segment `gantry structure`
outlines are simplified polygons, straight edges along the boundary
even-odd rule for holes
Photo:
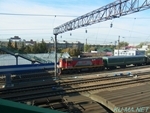
[[[97,9],[83,15],[76,18],[61,25],[53,29],[53,33],[55,36],[55,48],[57,48],[57,35],[68,31],[74,30],[79,28],[84,27],[101,22],[117,18],[134,13],[145,10],[150,8],[150,0],[117,0],[115,1]],[[57,69],[56,64],[55,66],[55,75],[56,77]],[[57,49],[55,49],[56,51],[54,52],[57,53],[57,50]],[[57,54],[55,54],[56,56],[57,57]],[[57,59],[56,59],[54,60],[57,61]]]
[[[111,3],[107,5],[93,11],[81,16],[76,18],[61,25],[55,28],[54,27],[53,33],[54,35],[58,35],[58,34],[66,32],[71,30],[75,30],[75,29],[87,26],[101,22],[109,20],[123,16],[138,12],[144,10],[149,9],[150,7],[150,0],[118,0],[116,1]]]

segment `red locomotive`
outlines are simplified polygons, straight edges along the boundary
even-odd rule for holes
[[[101,57],[97,58],[91,57],[93,58],[60,58],[59,63],[59,68],[61,73],[76,73],[87,70],[90,71],[95,71],[102,70],[104,66],[103,61],[103,59]]]

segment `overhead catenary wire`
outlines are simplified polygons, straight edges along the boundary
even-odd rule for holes
[[[53,14],[55,15],[50,15],[36,14],[21,14],[7,13],[0,13],[0,15],[9,15],[14,16],[12,15],[16,16],[20,16],[18,15],[23,16],[53,16],[55,20],[56,17],[54,16],[61,17],[76,17],[78,16],[66,15],[57,15]],[[1,29],[1,31],[5,30],[3,31],[12,30],[45,30],[43,29]],[[137,19],[150,19],[150,17],[140,17]],[[120,18],[123,19],[134,19],[129,17],[123,17],[125,18]],[[117,28],[116,28],[113,26],[114,29],[119,29],[122,30],[120,29],[125,30],[127,29]],[[130,32],[135,32],[139,33],[141,32],[130,30]],[[98,36],[97,35],[95,42],[95,43],[99,42],[97,40]],[[50,34],[48,33],[35,33],[38,34]],[[140,33],[146,35],[150,35],[150,34],[142,33]],[[89,29],[93,29],[95,27],[91,28],[87,28]],[[101,29],[103,27],[97,27]],[[101,35],[101,33],[97,33],[100,35]],[[30,35],[30,34],[24,34],[26,35]],[[135,38],[131,36],[129,36],[132,38]],[[46,29],[49,30],[49,29],[50,28]],[[19,35],[18,32],[17,35]],[[89,41],[91,40],[89,39],[88,39]],[[6,34],[1,34],[4,35]],[[32,35],[34,34],[31,34],[31,36]],[[105,28],[107,28],[106,26]],[[127,31],[129,31],[128,29]],[[112,36],[111,34],[110,36]]]
[[[14,31],[17,30],[15,31],[26,30],[49,30],[51,28],[38,28],[40,29],[34,28],[36,29],[0,29],[2,31]]]
[[[136,18],[134,18],[133,23],[131,29],[135,28],[134,27],[135,22]],[[129,35],[129,41],[132,35],[132,32],[128,31],[130,32]]]
[[[97,43],[97,38],[99,34],[100,27],[100,23],[99,25],[96,33],[95,42],[96,45]]]
[[[52,24],[52,28],[54,28],[55,18],[56,20],[56,16],[55,14]]]
[[[48,14],[35,14],[21,13],[0,13],[0,15],[14,16],[50,16],[55,17],[53,16],[62,17],[79,17],[76,15],[66,15],[52,14],[54,15]],[[150,17],[136,17],[136,19],[150,19]],[[123,17],[120,19],[132,19],[135,17]]]
[[[108,37],[109,37],[111,30],[113,26],[113,19],[111,23],[110,22],[110,27],[107,35],[106,36],[103,44],[105,44]]]
[[[0,13],[0,15],[14,16],[51,16],[64,17],[76,17],[78,16],[68,15],[54,15],[40,14],[30,14],[16,13]]]

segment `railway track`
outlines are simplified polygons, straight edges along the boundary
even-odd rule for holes
[[[30,82],[34,81],[38,81],[39,79],[39,81],[43,79],[51,79],[54,73],[55,72],[46,73],[48,72],[44,72],[40,73],[36,73],[35,75],[35,73],[27,75],[20,75],[13,77],[12,78],[12,83],[14,84],[26,82],[32,81]],[[138,66],[134,67],[136,66],[131,66],[124,68],[119,68],[111,70],[107,70],[94,72],[90,72],[89,74],[89,72],[85,72],[73,74],[71,75],[67,74],[61,75],[61,78],[66,78],[67,76],[67,78],[75,76],[77,76],[88,75],[86,76],[93,74],[99,74],[101,72],[101,74],[109,73],[111,71],[111,73],[115,72],[124,71],[129,71],[135,69],[142,69],[147,68],[150,66],[148,65],[143,65],[145,66],[140,66],[136,67]],[[5,83],[5,77],[1,77],[3,78],[0,78],[0,85],[4,85]]]
[[[113,69],[108,69],[107,71],[107,69],[100,71],[94,71],[96,72],[92,71],[94,72],[84,71],[80,73],[70,73],[73,75],[82,75],[85,74],[83,75],[88,74],[96,74],[100,72],[102,73],[106,73],[112,71],[110,72],[124,71],[128,70],[126,71],[130,70],[129,71],[131,70],[138,69],[149,68],[150,66],[150,65],[147,65],[137,66],[132,65],[124,68],[118,68],[120,67]],[[62,76],[68,76],[71,74],[69,73],[67,74],[62,74]]]
[[[75,93],[79,93],[89,91],[103,89],[114,87],[122,86],[132,84],[134,84],[146,82],[150,82],[150,77],[148,77],[144,78],[134,79],[116,82],[106,83],[96,85],[88,86],[81,86],[77,88],[72,88],[68,87],[62,88],[58,87],[57,89],[48,88],[40,89],[42,90],[37,90],[31,91],[33,90],[27,91],[29,92],[25,91],[20,93],[16,92],[18,93],[8,94],[0,95],[1,98],[7,99],[15,101],[17,101],[21,102],[35,99],[40,98],[56,96],[62,95],[66,95]]]
[[[44,72],[40,72],[42,73],[33,73],[29,74],[31,73],[27,74],[16,75],[12,75],[12,83],[19,83],[23,82],[36,81],[43,79],[51,79],[52,78],[51,74],[53,73]],[[5,76],[4,76],[0,78],[0,84],[4,84],[5,82]]]
[[[136,79],[132,77],[134,76],[101,76],[93,78],[79,79],[75,79],[67,81],[63,79],[58,81],[44,82],[41,84],[37,84],[21,87],[15,88],[1,89],[0,92],[0,98],[2,98],[18,102],[26,103],[26,104],[38,106],[40,107],[53,109],[66,112],[70,112],[70,110],[74,113],[76,112],[83,113],[85,109],[86,109],[85,113],[89,110],[87,109],[93,109],[93,107],[96,107],[97,111],[104,109],[97,105],[99,105],[99,104],[90,100],[86,99],[86,101],[82,99],[80,104],[80,99],[78,98],[74,99],[79,101],[79,104],[77,104],[67,101],[64,100],[66,96],[71,95],[79,95],[82,93],[87,92],[98,91],[102,91],[108,89],[124,87],[132,86],[136,85],[150,82],[150,77],[148,76],[150,72],[138,72],[140,73],[136,73],[139,77]],[[147,76],[142,76],[142,75],[146,75]],[[82,104],[82,103],[86,103],[86,104]],[[85,97],[80,97],[83,98]],[[87,101],[87,100],[88,100],[88,104]]]
[[[6,94],[18,93],[32,90],[32,91],[36,90],[40,90],[46,88],[59,87],[59,86],[63,87],[67,87],[73,85],[84,84],[92,82],[97,82],[109,80],[113,80],[127,78],[132,78],[132,76],[111,76],[107,77],[97,77],[90,79],[92,78],[80,79],[78,80],[64,81],[59,80],[61,81],[50,82],[52,83],[47,82],[46,84],[37,85],[37,84],[32,86],[17,88],[4,89],[0,89],[0,96]],[[141,73],[137,73],[138,75],[139,76],[147,74],[149,74],[149,72],[143,72]]]
[[[32,73],[28,75],[25,74],[17,76],[14,75],[12,78],[12,84],[16,84],[15,87],[19,86],[17,85],[21,86],[19,85],[23,84],[22,86],[26,84],[32,83],[36,81],[40,81],[39,82],[43,80],[43,81],[47,80],[51,80],[53,76],[53,72],[42,72],[40,73]],[[143,69],[149,67],[149,65],[143,65],[145,66],[140,66],[136,67],[138,66],[134,67],[136,66],[131,66],[124,68],[116,68],[118,69],[109,70],[94,72],[87,73],[87,72],[77,74],[69,75],[63,75],[62,74],[61,79],[66,79],[68,78],[78,76],[76,77],[85,75],[87,76],[93,74],[93,75],[96,74],[102,74],[109,73],[111,71],[111,73],[115,73],[116,71],[116,73],[120,71],[130,71],[134,69]],[[5,85],[5,76],[4,76],[0,78],[0,86],[3,87],[1,86]]]

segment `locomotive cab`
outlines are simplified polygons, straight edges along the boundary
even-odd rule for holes
[[[61,58],[59,61],[60,64],[59,65],[60,68],[63,69],[72,68],[72,59],[70,58]]]

